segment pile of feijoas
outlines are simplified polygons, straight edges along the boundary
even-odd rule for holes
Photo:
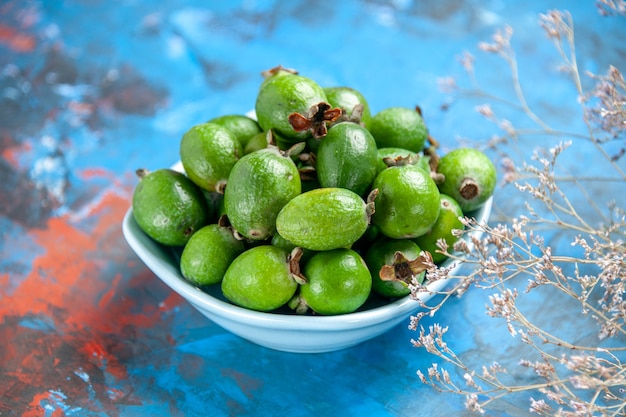
[[[278,67],[264,72],[256,99],[254,115],[225,114],[189,128],[180,141],[180,157],[184,174],[165,167],[154,171],[136,170],[140,179],[132,196],[133,217],[144,232],[158,243],[178,249],[181,276],[201,289],[219,285],[225,298],[238,306],[259,311],[274,311],[286,307],[300,314],[334,315],[355,312],[371,297],[393,300],[410,294],[410,285],[423,283],[426,269],[447,259],[444,251],[439,249],[444,240],[450,249],[459,236],[452,231],[464,227],[461,219],[481,207],[494,193],[497,172],[485,153],[472,148],[458,148],[439,157],[436,142],[430,135],[419,108],[391,107],[372,115],[367,99],[356,89],[342,86],[327,88],[293,70]]]

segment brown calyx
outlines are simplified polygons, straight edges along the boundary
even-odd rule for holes
[[[362,122],[362,118],[364,110],[364,105],[360,103],[354,106],[351,113],[349,114],[346,112],[342,112],[341,116],[337,120],[337,122],[342,122],[344,121],[359,124],[363,126]]]
[[[309,313],[310,309],[306,302],[300,294],[296,293],[288,302],[287,304],[290,309],[295,311],[299,315],[303,315]]]
[[[302,132],[310,130],[314,138],[320,138],[326,135],[327,131],[327,122],[335,122],[342,114],[342,110],[339,108],[332,108],[331,105],[325,102],[321,102],[310,107],[310,108],[306,115],[295,112],[290,114],[288,120],[293,129],[297,132]]]
[[[140,169],[136,169],[135,173],[138,178],[141,179],[142,179],[147,176],[150,172],[148,169],[144,168],[138,168]]]
[[[459,192],[462,197],[467,200],[471,200],[478,196],[480,192],[479,184],[472,178],[464,178],[459,189]]]
[[[282,65],[278,65],[278,66],[272,68],[261,72],[261,74],[264,78],[268,78],[280,72],[285,72],[293,74],[298,74],[298,71],[294,69],[288,68],[283,67]]]
[[[303,285],[307,284],[308,282],[307,278],[301,273],[300,265],[300,261],[303,254],[303,248],[297,247],[292,250],[287,259],[291,276],[298,284]]]
[[[227,180],[223,179],[225,180],[219,180],[215,185],[215,192],[216,192],[223,195],[225,191],[227,183]]]
[[[368,225],[371,221],[371,218],[375,212],[375,200],[379,193],[379,189],[377,188],[371,191],[368,195],[366,201],[366,214],[368,222]]]
[[[425,271],[433,265],[431,253],[425,251],[421,252],[419,256],[413,260],[409,260],[402,252],[398,251],[394,253],[394,258],[391,265],[383,265],[379,272],[379,277],[384,281],[396,281],[410,284],[413,278]]]
[[[412,155],[408,154],[405,156],[400,155],[395,157],[384,157],[383,162],[389,167],[394,167],[410,165],[415,165],[421,156],[417,155]]]

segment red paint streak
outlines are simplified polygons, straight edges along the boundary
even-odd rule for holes
[[[34,396],[30,404],[31,408],[29,410],[22,414],[22,417],[39,417],[44,415],[52,417],[61,417],[66,416],[62,408],[58,408],[53,410],[52,414],[48,414],[44,408],[40,405],[44,402],[54,405],[57,401],[51,393],[48,391],[46,392],[40,393]]]
[[[120,364],[118,359],[113,355],[111,353],[107,347],[101,340],[91,340],[86,342],[82,348],[82,352],[86,358],[91,358],[91,362],[94,362],[101,369],[106,369],[108,373],[120,380],[127,378],[127,372],[124,366]]]
[[[107,354],[106,349],[100,344],[96,341],[87,341],[83,347],[84,351],[87,355],[97,359],[99,361],[103,361]]]
[[[106,177],[104,178],[112,177],[111,173],[104,169],[100,168],[89,168],[91,169],[86,169],[82,171],[81,176],[84,179],[89,179],[101,177]]]
[[[143,306],[143,314],[137,314],[133,299],[113,300],[117,288],[122,280],[122,276],[117,274],[111,278],[105,277],[98,278],[103,266],[115,259],[101,259],[102,253],[110,253],[107,249],[123,245],[123,255],[130,251],[120,239],[122,218],[128,207],[127,199],[115,193],[107,193],[89,215],[99,220],[92,230],[82,230],[71,222],[68,217],[53,218],[49,220],[47,229],[30,231],[30,237],[46,250],[46,253],[34,259],[32,271],[13,292],[13,303],[8,305],[4,303],[0,303],[0,317],[8,315],[36,315],[53,316],[52,307],[72,312],[56,325],[66,329],[82,328],[86,322],[100,330],[108,331],[129,324],[148,326],[157,322],[160,308],[156,304]],[[119,309],[115,324],[101,320],[102,310]],[[179,297],[168,296],[164,305],[171,309],[181,302]],[[97,296],[100,301],[93,303],[86,302],[85,297]]]
[[[48,389],[58,390],[68,397],[64,401],[69,405],[91,410],[102,410],[113,416],[118,414],[115,398],[111,398],[106,381],[116,381],[118,390],[128,378],[127,361],[134,356],[143,354],[141,349],[150,349],[148,344],[134,342],[144,330],[163,326],[163,313],[182,303],[182,299],[172,293],[159,306],[159,300],[141,295],[155,278],[147,269],[132,278],[128,276],[130,250],[125,243],[121,231],[121,221],[128,207],[128,190],[122,195],[108,191],[90,210],[88,221],[76,223],[68,216],[50,219],[46,229],[29,231],[29,238],[38,243],[46,251],[34,259],[31,272],[17,283],[7,301],[0,303],[0,340],[11,340],[0,351],[0,384],[12,409],[27,417],[43,415],[42,401],[54,404],[55,399],[49,396]],[[43,328],[23,326],[18,323],[25,319],[37,324],[42,319]],[[128,386],[125,402],[132,403],[138,401],[132,396],[132,387]],[[74,374],[79,368],[90,377],[87,383]],[[0,275],[0,289],[9,282],[9,275]],[[61,416],[63,411],[55,411],[53,416]]]
[[[31,35],[24,33],[19,32],[19,31],[12,27],[4,24],[0,24],[0,42],[5,44],[12,49],[17,52],[30,52],[34,50],[36,43],[35,38]]]
[[[28,142],[24,142],[24,143],[18,146],[9,146],[4,149],[3,150],[1,155],[3,159],[11,165],[15,170],[19,169],[19,154],[27,153],[32,150],[32,144]]]
[[[120,402],[125,398],[127,394],[123,391],[114,388],[110,388],[108,394],[109,397],[112,401],[116,402]]]
[[[110,303],[113,298],[115,294],[115,290],[116,290],[121,278],[121,274],[116,274],[113,280],[110,288],[102,295],[98,304],[98,308],[101,309],[105,308]]]
[[[48,401],[50,396],[48,391],[43,393],[39,393],[34,396],[30,404],[30,409],[23,413],[21,417],[37,417],[41,416],[45,414],[44,408],[40,404],[44,401]]]
[[[182,298],[176,293],[172,291],[163,302],[160,303],[159,308],[162,311],[169,311],[171,310],[182,303]]]
[[[222,376],[233,378],[235,382],[244,395],[250,399],[254,398],[253,397],[253,391],[257,390],[263,385],[261,380],[256,379],[230,368],[221,370]]]

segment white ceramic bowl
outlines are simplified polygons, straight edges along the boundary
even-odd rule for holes
[[[272,313],[252,311],[231,304],[224,298],[218,284],[205,292],[184,279],[180,272],[177,258],[172,250],[157,243],[143,233],[133,218],[131,207],[123,218],[123,233],[129,245],[152,272],[205,316],[223,328],[243,338],[262,346],[282,351],[302,353],[313,353],[333,351],[353,346],[382,334],[406,320],[419,309],[419,303],[407,296],[387,304],[369,301],[358,312],[334,316],[313,316],[292,314],[287,309]],[[427,287],[431,292],[422,293],[420,297],[424,302],[446,286],[446,279],[431,284]],[[492,201],[491,199],[473,215],[478,221],[486,221],[490,214]],[[173,168],[181,169],[180,163]]]

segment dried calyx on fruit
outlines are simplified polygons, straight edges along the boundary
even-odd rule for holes
[[[378,273],[382,281],[400,281],[410,285],[413,279],[433,265],[433,261],[430,252],[422,251],[418,257],[410,261],[401,251],[395,251],[393,262],[391,265],[383,265]]]
[[[296,132],[302,132],[310,130],[314,138],[320,138],[326,135],[327,131],[327,122],[335,122],[342,114],[342,110],[338,108],[332,108],[327,102],[321,102],[312,106],[311,106],[307,114],[303,115],[297,112],[291,113],[289,116],[289,122]]]

